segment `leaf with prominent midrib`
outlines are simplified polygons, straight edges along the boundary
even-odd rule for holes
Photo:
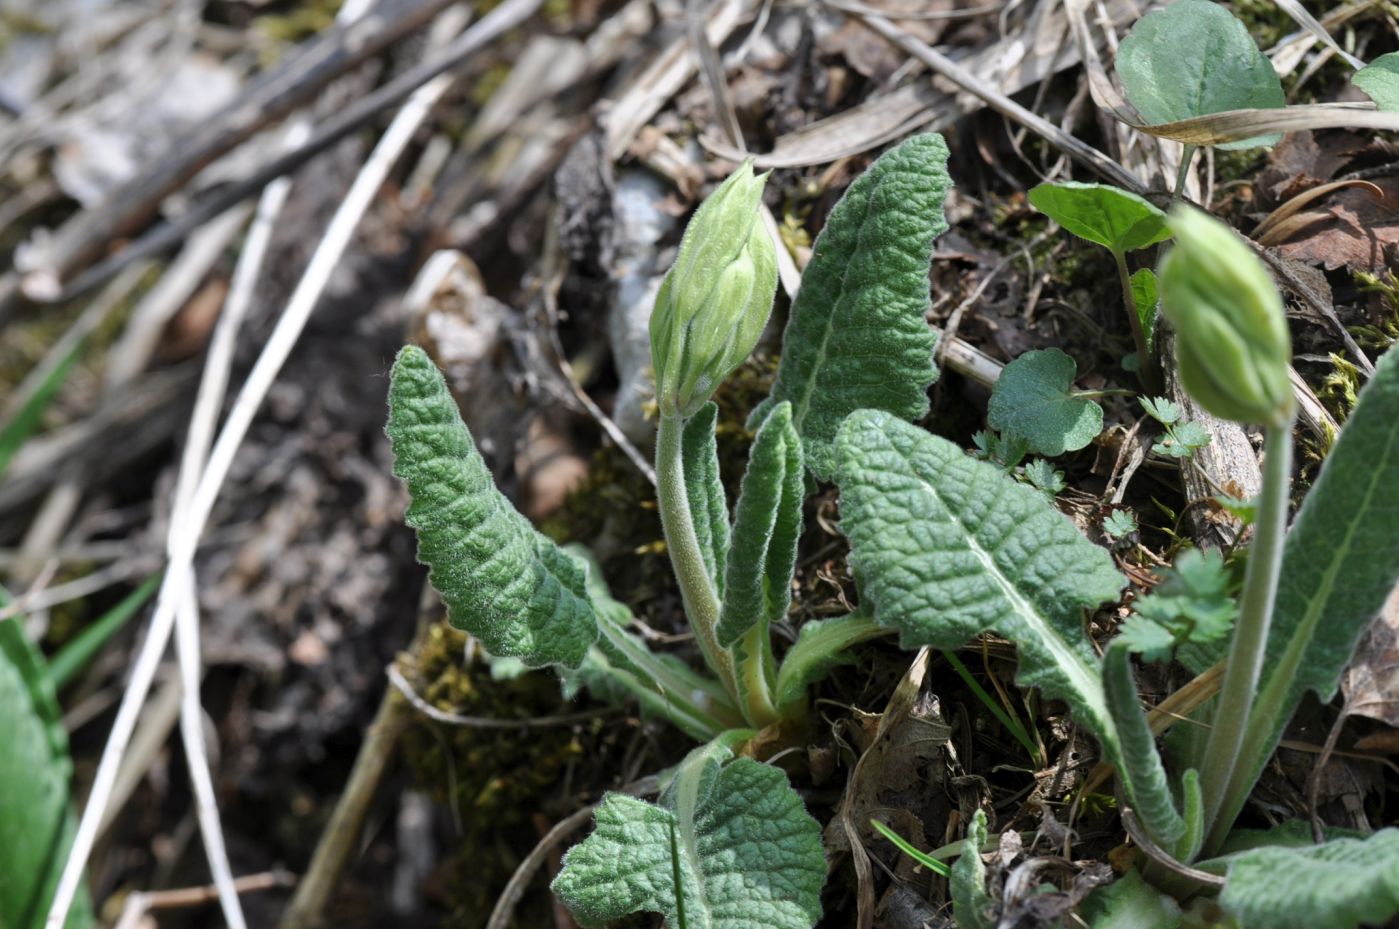
[[[1391,349],[1382,357],[1305,499],[1285,542],[1259,700],[1270,701],[1271,718],[1250,721],[1250,758],[1257,776],[1306,691],[1313,690],[1324,703],[1332,698],[1357,641],[1399,581],[1399,385],[1399,351]]]
[[[552,888],[583,926],[592,928],[637,912],[660,913],[670,926],[678,927],[677,898],[683,907],[687,927],[697,929],[809,929],[821,916],[820,890],[827,870],[819,825],[806,811],[781,770],[746,758],[733,758],[728,748],[712,743],[689,754],[656,804],[615,793],[607,794],[597,808],[595,832],[568,852]]]
[[[750,422],[760,422],[777,402],[791,401],[795,425],[804,445],[806,465],[819,478],[828,480],[834,469],[834,438],[842,420],[858,408],[882,409],[910,421],[925,415],[929,407],[926,391],[938,374],[931,355],[936,341],[924,317],[931,304],[928,278],[934,239],[947,228],[942,205],[951,183],[946,168],[948,150],[939,134],[916,135],[883,155],[846,190],[816,240],[784,336],[780,367],[770,397],[756,409]]]
[[[903,647],[954,648],[991,629],[1016,642],[1019,655],[1018,681],[1069,703],[1076,721],[1094,733],[1111,759],[1117,750],[1101,683],[1098,660],[1084,628],[1084,610],[1116,599],[1125,583],[1106,551],[1091,543],[1037,491],[1019,484],[994,465],[971,459],[956,445],[880,411],[860,411],[846,420],[837,441],[842,530],[852,544],[850,560],[863,601],[869,602],[879,623],[899,630]]]
[[[1171,232],[1166,223],[1166,214],[1139,195],[1108,185],[1074,182],[1042,183],[1029,191],[1028,198],[1034,206],[1072,234],[1105,247],[1116,253],[1142,249],[1170,238]]]
[[[1362,924],[1380,926],[1399,913],[1399,829],[1389,828],[1362,839],[1345,838],[1299,847],[1260,847],[1226,856],[1217,862],[1227,867],[1227,879],[1219,901],[1225,911],[1239,918],[1244,926],[1274,929],[1352,929]]]
[[[1370,97],[1380,111],[1399,112],[1399,52],[1392,52],[1380,56],[1352,77],[1352,83]]]
[[[1237,109],[1274,108],[1285,106],[1285,95],[1271,62],[1259,49],[1242,22],[1213,0],[1176,0],[1171,5],[1144,15],[1120,44],[1115,65],[1128,99],[1150,126]],[[1273,134],[1217,145],[1222,149],[1240,149],[1275,144],[1282,136]]]
[[[406,521],[417,530],[419,559],[431,567],[430,580],[446,602],[452,623],[478,637],[491,655],[520,658],[531,666],[558,664],[577,668],[597,636],[596,616],[587,596],[585,567],[536,530],[497,490],[440,372],[422,349],[409,345],[401,351],[392,371],[388,433],[395,456],[394,473],[406,482],[412,499]]]

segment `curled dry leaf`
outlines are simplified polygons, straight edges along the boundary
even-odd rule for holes
[[[1359,715],[1380,721],[1392,727],[1399,728],[1399,587],[1396,587],[1380,612],[1361,639],[1342,682],[1347,715]]]
[[[1328,271],[1340,268],[1376,272],[1399,265],[1399,176],[1374,178],[1372,184],[1339,190],[1318,203],[1309,205],[1304,215],[1314,216],[1314,222],[1300,228],[1279,247],[1280,253],[1288,258],[1324,266]]]

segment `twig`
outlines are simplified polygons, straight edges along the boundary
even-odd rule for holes
[[[438,76],[463,64],[475,52],[533,15],[544,0],[505,0],[438,54],[348,106],[318,126],[314,134],[300,147],[276,158],[247,177],[210,194],[175,220],[153,229],[119,253],[89,268],[56,293],[60,269],[50,269],[50,279],[37,281],[35,298],[68,299],[103,283],[129,262],[162,252],[188,235],[191,230],[254,194],[272,180],[290,172],[369,122],[383,111],[399,103]]]
[[[25,268],[25,292],[37,299],[51,299],[64,278],[95,256],[106,244],[136,229],[157,207],[160,201],[197,174],[202,168],[264,127],[305,103],[336,78],[427,22],[453,0],[381,0],[374,11],[353,22],[341,24],[307,43],[280,66],[254,80],[243,94],[200,124],[204,138],[185,138],[170,146],[170,155],[124,185],[100,206],[74,215],[38,248]],[[249,190],[216,211],[201,213],[185,230],[186,234],[248,196]]]
[[[434,720],[445,724],[473,728],[497,730],[513,730],[558,727],[590,720],[615,710],[601,709],[549,716],[514,719],[466,716],[442,710],[430,704],[414,690],[411,684],[394,665],[390,664],[386,669],[388,680],[416,710]]]
[[[175,613],[198,542],[237,451],[263,401],[290,354],[358,225],[395,162],[432,106],[450,84],[450,78],[440,78],[423,87],[395,118],[349,189],[234,404],[191,499],[187,520],[175,527],[179,538],[172,540],[168,571],[162,583],[148,637],[137,656],[132,675],[95,776],[87,807],[83,813],[47,919],[47,929],[62,929],[78,888],[123,753],[171,633]],[[485,26],[484,20],[464,35]],[[510,0],[491,15],[512,5]],[[523,0],[532,6],[539,0]]]
[[[124,903],[121,915],[112,929],[137,929],[150,910],[184,908],[199,906],[216,898],[218,890],[210,884],[196,887],[159,891],[137,892],[130,894]],[[234,879],[234,888],[241,893],[246,893],[292,886],[295,882],[295,877],[286,871],[276,870]]]

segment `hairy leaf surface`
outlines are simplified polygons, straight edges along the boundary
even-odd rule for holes
[[[692,520],[703,558],[718,595],[722,597],[725,589],[724,567],[729,554],[730,538],[728,506],[719,468],[716,442],[717,406],[710,401],[685,423],[682,439],[682,463]]]
[[[791,602],[791,587],[802,524],[802,503],[805,490],[801,443],[792,422],[790,405],[784,402],[774,407],[756,434],[735,512],[732,545],[728,553],[727,576],[728,582],[717,632],[721,644],[727,647],[735,643],[757,624],[767,625],[784,617]]]
[[[1166,214],[1141,196],[1113,186],[1069,181],[1039,184],[1027,195],[1032,204],[1072,234],[1105,247],[1116,253],[1142,249],[1170,238],[1171,232],[1165,222]]]
[[[1282,87],[1269,59],[1261,52],[1242,22],[1214,0],[1178,0],[1168,6],[1144,15],[1122,41],[1116,57],[1116,68],[1128,99],[1148,123],[1154,125],[1236,109],[1284,107],[1286,101]],[[1217,145],[1222,149],[1240,149],[1275,144],[1281,135],[1271,134]]]
[[[1392,349],[1381,359],[1306,498],[1285,543],[1278,589],[1260,688],[1260,703],[1283,696],[1271,705],[1272,718],[1258,720],[1248,744],[1257,775],[1306,691],[1314,691],[1323,702],[1331,700],[1356,643],[1399,580],[1399,424],[1399,352]]]
[[[695,929],[809,929],[821,916],[820,891],[826,868],[819,827],[779,769],[745,758],[735,758],[722,745],[712,744],[689,754],[656,805],[614,792],[606,795],[597,810],[595,832],[568,852],[552,888],[583,926],[592,927],[641,911],[662,914],[670,926],[680,926],[677,904],[683,905],[686,926]]]
[[[451,622],[478,637],[493,656],[518,657],[531,666],[558,664],[577,668],[597,636],[596,618],[587,596],[585,567],[528,524],[496,488],[440,372],[422,349],[409,345],[401,351],[392,371],[388,432],[395,456],[394,473],[406,482],[412,499],[406,521],[417,530],[419,559],[431,567],[430,579],[448,606]]]
[[[956,924],[961,929],[992,929],[997,924],[992,915],[993,902],[986,888],[987,874],[980,852],[987,839],[987,821],[984,811],[977,809],[968,828],[963,852],[951,869],[950,886]]]
[[[1224,857],[1228,877],[1219,901],[1225,910],[1240,918],[1244,925],[1282,929],[1353,929],[1361,924],[1382,925],[1399,913],[1399,829],[1390,828],[1363,839],[1333,839],[1322,844],[1297,847],[1260,847]]]
[[[938,374],[932,359],[934,336],[924,317],[930,305],[928,277],[934,239],[947,228],[942,206],[951,183],[946,168],[947,146],[939,134],[916,135],[881,156],[847,191],[834,208],[814,245],[784,336],[781,363],[770,397],[754,411],[752,422],[759,422],[777,402],[791,401],[795,426],[803,441],[807,466],[820,479],[829,479],[835,467],[833,442],[839,425],[849,413],[862,408],[881,409],[911,421],[929,410],[926,390]]]
[[[1025,352],[1007,365],[995,383],[988,409],[987,421],[992,428],[1024,439],[1034,453],[1053,457],[1085,447],[1103,430],[1103,412],[1097,402],[1074,395],[1073,382],[1076,375],[1076,364],[1072,358],[1057,348]]]
[[[879,623],[899,630],[903,647],[956,648],[983,631],[994,630],[1015,642],[1019,651],[1019,681],[1070,703],[1076,721],[1092,730],[1112,759],[1117,750],[1105,702],[1096,656],[1083,627],[1085,609],[1116,599],[1125,582],[1106,551],[1090,543],[1041,494],[1014,481],[995,466],[969,458],[955,445],[879,411],[862,411],[848,418],[838,438],[841,528],[852,544],[850,560],[863,600],[868,600]]]

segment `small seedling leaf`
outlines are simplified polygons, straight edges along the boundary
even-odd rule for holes
[[[1018,643],[1020,682],[1070,703],[1075,719],[1095,734],[1111,759],[1117,750],[1105,704],[1096,655],[1083,626],[1083,610],[1116,599],[1125,582],[1106,551],[1087,541],[1040,493],[1015,481],[995,466],[968,457],[956,445],[880,411],[860,411],[846,420],[837,442],[843,531],[853,545],[850,560],[862,597],[880,624],[899,630],[903,647],[955,648],[984,631],[994,630]]]
[[[997,924],[993,914],[993,902],[986,888],[987,878],[985,866],[981,858],[980,850],[987,840],[987,823],[985,813],[977,809],[968,828],[963,853],[951,869],[950,887],[956,924],[961,929],[992,929]]]
[[[713,743],[689,754],[655,805],[617,792],[607,794],[599,805],[593,834],[568,852],[552,888],[583,927],[598,927],[635,912],[663,914],[670,925],[678,925],[680,905],[689,925],[711,929],[809,929],[821,916],[820,890],[827,870],[819,828],[780,769],[745,758],[734,758],[728,749]]]
[[[1372,99],[1380,111],[1399,112],[1399,52],[1391,52],[1379,57],[1353,76],[1352,83]]]
[[[1181,554],[1172,567],[1163,572],[1163,579],[1151,592],[1136,602],[1133,615],[1125,621],[1117,640],[1150,662],[1170,660],[1175,648],[1188,643],[1215,648],[1228,637],[1237,614],[1237,606],[1231,594],[1231,579],[1220,554],[1192,549]]]
[[[1086,447],[1103,429],[1103,412],[1096,402],[1074,395],[1072,384],[1076,374],[1076,365],[1073,359],[1057,348],[1026,352],[1006,366],[994,387],[988,410],[988,423],[994,429],[1022,437],[1036,454],[1052,457]]]
[[[1333,929],[1350,929],[1362,925],[1384,925],[1399,912],[1399,829],[1388,828],[1362,839],[1348,838],[1333,839],[1322,844],[1296,847],[1264,846],[1226,856],[1220,861],[1227,867],[1226,883],[1219,900],[1223,908],[1247,926],[1266,926],[1272,929],[1310,929],[1321,925]]]
[[[406,521],[417,530],[419,559],[431,567],[431,581],[446,602],[452,623],[478,637],[492,655],[519,658],[532,667],[555,664],[576,668],[598,636],[595,613],[586,593],[586,567],[533,528],[496,488],[440,372],[422,349],[409,345],[400,352],[391,374],[388,434],[395,454],[394,473],[406,482],[412,499]]]
[[[1149,885],[1134,868],[1109,885],[1096,890],[1084,901],[1080,915],[1091,929],[1176,929],[1181,925],[1182,915],[1180,907],[1172,897]]]
[[[1231,110],[1277,108],[1286,105],[1283,89],[1269,59],[1261,53],[1242,22],[1213,0],[1177,0],[1169,6],[1144,15],[1122,41],[1116,57],[1116,68],[1128,99],[1149,125],[1167,123]],[[1275,144],[1281,135],[1270,134],[1217,145],[1222,149],[1241,149]]]
[[[1156,335],[1155,328],[1159,302],[1157,277],[1151,269],[1142,268],[1131,275],[1130,284],[1135,309],[1146,337],[1148,350],[1154,352]]]
[[[1117,254],[1145,248],[1169,238],[1171,233],[1165,222],[1165,213],[1137,194],[1107,185],[1075,182],[1042,183],[1029,191],[1029,200],[1038,209],[1074,235],[1105,247]]]
[[[846,190],[817,239],[784,335],[781,363],[770,397],[755,410],[750,422],[759,423],[778,402],[791,401],[794,423],[804,445],[806,466],[820,479],[829,479],[834,469],[834,438],[842,420],[858,408],[882,409],[910,421],[928,412],[927,388],[938,375],[932,357],[935,339],[924,317],[931,304],[928,277],[934,239],[947,228],[942,206],[951,183],[946,168],[948,149],[940,134],[914,135],[882,156]]]

